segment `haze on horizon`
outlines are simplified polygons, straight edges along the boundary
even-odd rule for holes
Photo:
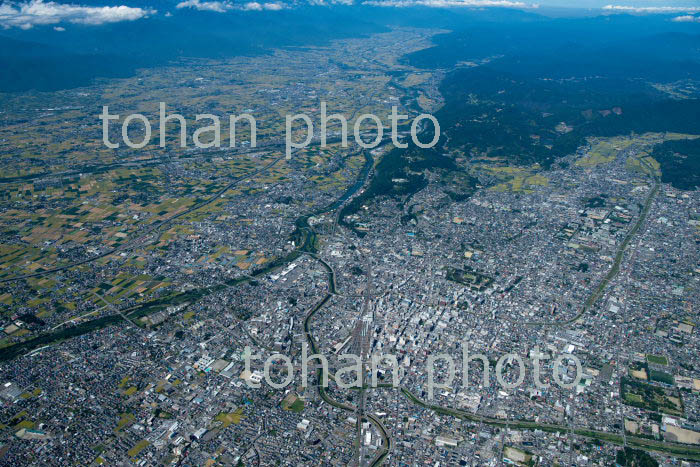
[[[640,8],[665,7],[698,7],[698,2],[694,0],[627,0],[623,1],[603,0],[542,0],[536,3],[543,7],[581,8],[603,8],[609,5]]]

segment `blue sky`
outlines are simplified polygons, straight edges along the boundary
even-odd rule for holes
[[[623,6],[646,7],[696,7],[700,6],[700,0],[541,0],[533,2],[545,6],[571,7],[574,6],[586,8],[601,8],[607,5],[618,5]]]
[[[611,13],[656,13],[679,14],[679,20],[700,24],[699,18],[687,15],[687,13],[700,13],[700,0],[164,0],[157,0],[152,4],[147,0],[69,0],[0,0],[0,30],[16,27],[24,29],[30,29],[35,26],[44,26],[55,25],[56,31],[62,31],[65,27],[57,25],[67,23],[93,25],[137,20],[151,16],[170,14],[171,10],[186,10],[191,9],[222,13],[234,11],[266,11],[273,12],[295,7],[304,3],[331,6],[335,4],[371,4],[387,7],[405,7],[415,5],[429,6],[438,8],[447,7],[463,7],[508,6],[518,8],[531,8],[535,5],[542,7],[571,7],[597,9],[602,8]]]

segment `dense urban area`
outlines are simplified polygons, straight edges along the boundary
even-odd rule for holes
[[[440,29],[399,28],[307,47],[225,59],[189,59],[66,90],[1,94],[0,112],[0,465],[543,465],[700,465],[700,340],[697,327],[700,296],[700,192],[692,182],[671,180],[659,149],[694,144],[700,133],[683,128],[583,134],[571,150],[540,158],[540,151],[555,151],[583,125],[536,109],[517,159],[463,143],[455,132],[472,124],[512,131],[510,108],[498,100],[518,92],[514,81],[462,94],[456,109],[447,74],[478,72],[492,57],[426,69],[402,58],[431,48]],[[360,114],[374,113],[387,123],[393,105],[405,114],[435,113],[442,126],[441,144],[430,150],[396,148],[387,132],[378,147],[342,146],[337,122],[324,148],[317,133],[309,145],[284,158],[284,114],[306,112],[318,124],[320,100],[353,123]],[[250,146],[250,127],[240,125],[234,147],[225,131],[223,148],[180,148],[178,124],[167,126],[167,147],[157,146],[159,102],[185,116],[190,129],[197,128],[195,113],[255,115],[258,147]],[[143,113],[153,122],[153,142],[142,149],[104,147],[99,113],[104,104],[115,114]],[[577,110],[575,118],[603,126],[634,111],[624,101]],[[698,97],[687,82],[666,86],[657,92]],[[345,353],[358,357],[359,371],[349,372]],[[140,140],[144,129],[135,123],[128,128],[133,139]],[[410,140],[408,119],[399,126],[402,141]],[[112,122],[115,141],[122,122]]]

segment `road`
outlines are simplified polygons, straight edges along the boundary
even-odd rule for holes
[[[372,324],[374,320],[370,310],[370,302],[372,295],[372,287],[371,264],[367,256],[365,256],[365,265],[366,285],[363,295],[363,304],[361,312],[357,318],[356,323],[355,332],[353,338],[355,342],[354,346],[361,359],[361,372],[363,379],[368,373],[367,364],[370,357],[369,352],[369,345],[370,335],[373,328]],[[364,434],[362,426],[366,415],[365,411],[366,407],[366,392],[363,386],[360,391],[356,414],[358,437],[358,445],[357,466],[362,467],[365,456]]]
[[[364,415],[369,421],[375,425],[382,437],[382,448],[370,464],[372,466],[380,465],[390,451],[391,447],[391,440],[388,431],[382,423],[372,414],[365,413]],[[307,313],[304,323],[304,334],[307,340],[311,353],[315,354],[320,353],[310,329],[310,323],[315,314],[328,302],[332,295],[329,293]],[[357,413],[358,408],[338,401],[332,398],[328,393],[322,384],[323,378],[322,371],[318,368],[316,378],[319,394],[322,400],[332,406],[346,411],[352,413]],[[329,380],[335,380],[335,375],[329,374]],[[358,446],[361,446],[362,439],[360,437]]]
[[[649,173],[654,179],[654,184],[650,192],[646,197],[643,208],[637,221],[627,234],[617,251],[611,268],[583,305],[580,312],[572,318],[562,321],[521,321],[508,319],[521,325],[534,326],[552,326],[554,327],[565,326],[573,323],[583,316],[601,297],[609,284],[618,274],[620,270],[620,266],[627,248],[641,227],[645,222],[652,204],[660,189],[661,183],[653,168],[648,165],[643,159],[637,159],[645,166],[654,172]]]
[[[365,411],[366,394],[364,388],[360,388],[360,403],[355,407],[337,401],[331,397],[323,386],[321,370],[317,370],[317,385],[321,399],[330,405],[355,414],[357,421],[357,454],[356,461],[358,466],[363,466],[364,452],[362,432],[362,420],[365,419],[372,423],[379,432],[382,438],[382,447],[369,464],[373,466],[379,466],[390,452],[391,448],[391,438],[386,428],[378,418]],[[367,284],[363,293],[363,305],[362,310],[357,319],[353,333],[353,345],[360,356],[362,364],[362,378],[368,373],[366,365],[369,358],[369,344],[368,333],[372,330],[371,321],[364,318],[370,315],[370,302],[373,295],[371,274],[372,270],[368,259],[365,264]],[[304,333],[312,353],[320,353],[310,329],[310,323],[315,314],[337,293],[335,272],[332,266],[315,253],[307,252],[307,254],[315,259],[325,267],[328,272],[328,294],[308,312],[304,321]],[[370,170],[363,170],[360,175],[358,181],[352,188],[353,192],[348,192],[341,197],[339,202],[335,202],[317,214],[335,211],[333,232],[336,232],[338,225],[338,214],[342,209],[343,205],[364,185],[369,177]],[[311,232],[314,230],[307,224],[304,228]],[[329,379],[335,379],[334,374],[329,374]]]
[[[624,438],[618,433],[594,430],[586,428],[576,428],[572,426],[542,423],[523,420],[508,420],[488,417],[457,409],[453,409],[431,404],[422,400],[406,388],[399,388],[403,395],[410,401],[419,406],[429,409],[438,414],[452,416],[457,418],[499,427],[508,427],[512,429],[529,430],[539,430],[547,432],[558,432],[565,433],[570,431],[577,436],[591,439],[595,439],[617,445],[624,445]],[[627,446],[645,450],[671,454],[677,457],[694,460],[700,460],[700,447],[627,436]]]
[[[130,318],[119,309],[111,303],[107,301],[104,297],[95,292],[91,292],[94,295],[106,305],[106,306],[119,315],[126,321],[132,325],[137,329],[141,328]]]
[[[284,156],[279,156],[261,168],[234,180],[205,200],[181,212],[148,227],[136,238],[124,244],[114,248],[109,249],[97,255],[85,259],[61,266],[33,273],[25,274],[7,278],[0,279],[0,283],[6,283],[44,275],[61,271],[85,264],[87,264],[115,253],[128,251],[138,246],[142,246],[148,236],[174,221],[212,203],[221,197],[225,193],[240,183],[245,181],[271,168],[284,158]]]

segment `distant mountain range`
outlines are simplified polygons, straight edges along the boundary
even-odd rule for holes
[[[342,38],[381,32],[396,26],[439,28],[454,31],[436,38],[436,47],[417,52],[406,58],[407,63],[424,68],[449,68],[462,61],[498,57],[491,65],[497,69],[531,76],[562,78],[600,75],[668,81],[697,77],[700,71],[700,23],[673,21],[675,15],[655,15],[637,16],[622,14],[588,17],[553,18],[542,15],[536,10],[521,10],[505,8],[467,9],[446,9],[422,7],[390,8],[370,6],[298,6],[277,11],[200,11],[202,3],[197,0],[198,8],[176,8],[177,2],[129,2],[129,7],[158,12],[136,20],[95,25],[68,23],[37,25],[25,30],[17,27],[0,30],[0,91],[53,90],[85,85],[95,78],[127,76],[140,67],[158,66],[182,57],[216,58],[265,53],[276,47],[316,45]],[[84,5],[101,5],[96,1],[87,1]]]

